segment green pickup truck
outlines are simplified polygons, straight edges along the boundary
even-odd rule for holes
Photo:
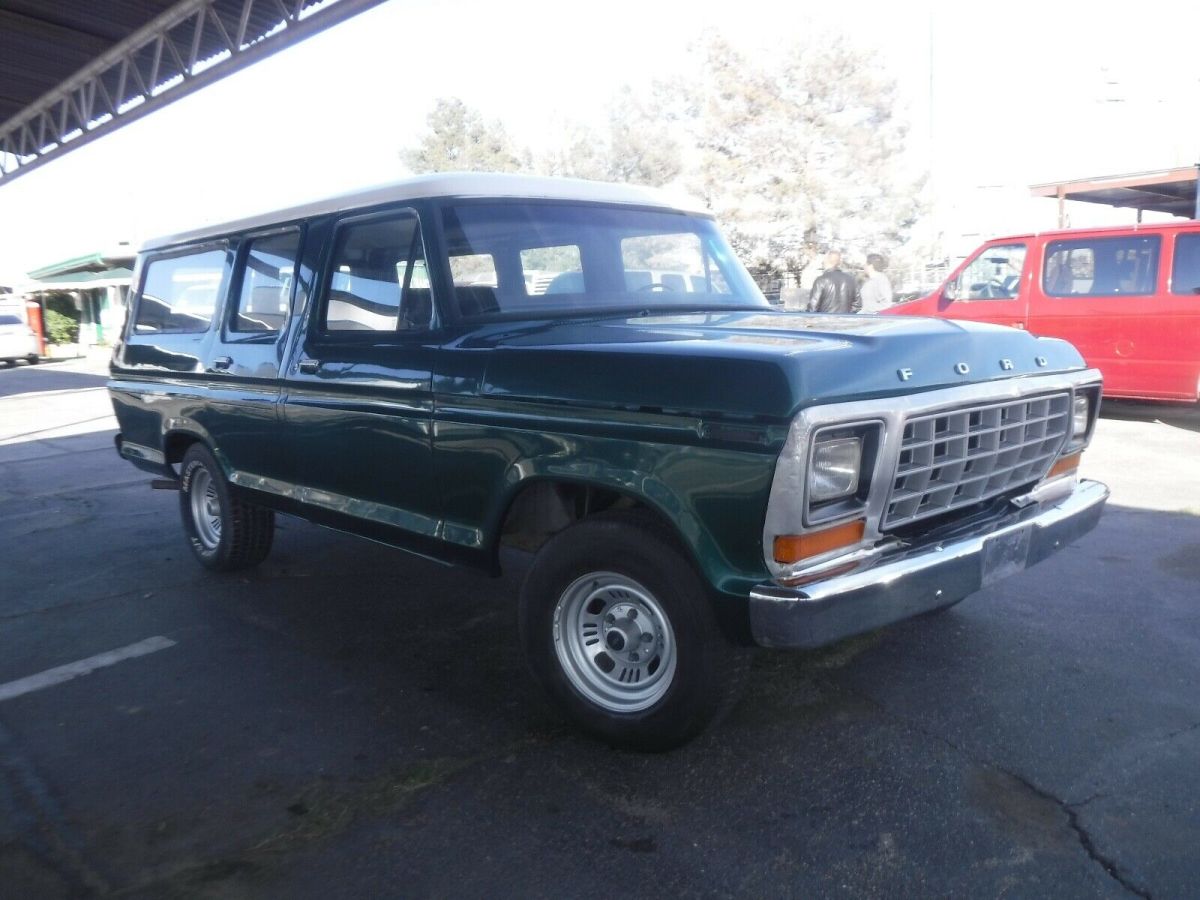
[[[768,304],[704,210],[648,189],[556,179],[457,174],[428,176],[151,242],[139,254],[127,324],[113,356],[109,389],[119,423],[118,453],[179,491],[184,532],[199,563],[218,571],[256,565],[269,553],[277,511],[372,538],[442,562],[499,572],[502,544],[534,554],[519,598],[519,631],[532,671],[578,724],[612,744],[662,750],[692,738],[732,703],[753,646],[815,648],[953,603],[1048,556],[1096,525],[1108,491],[1076,474],[1100,405],[1100,378],[1069,344],[1000,327],[905,317],[825,316],[780,311]]]

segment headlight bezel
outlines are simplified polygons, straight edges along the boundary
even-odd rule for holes
[[[819,428],[813,432],[804,461],[804,484],[802,521],[805,527],[822,526],[863,515],[870,495],[875,466],[880,448],[884,425],[881,420],[865,420],[856,422],[839,423]],[[813,482],[817,453],[821,444],[856,441],[859,448],[857,475],[853,488],[833,496],[823,498],[815,495]]]
[[[1086,384],[1074,388],[1071,397],[1070,433],[1064,443],[1059,458],[1083,452],[1091,443],[1094,433],[1101,400],[1101,384]],[[1077,404],[1081,399],[1087,402],[1086,422],[1082,434],[1076,429],[1077,419]]]

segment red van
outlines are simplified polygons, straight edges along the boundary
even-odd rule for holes
[[[1027,329],[1034,334],[1063,338],[1074,344],[1089,364],[1103,372],[1105,397],[1197,402],[1200,397],[1200,220],[1183,223],[1056,231],[999,238],[986,243],[955,270],[937,292],[887,309],[886,314],[923,315],[987,322]]]

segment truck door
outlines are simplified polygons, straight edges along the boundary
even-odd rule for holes
[[[1027,323],[1029,269],[1027,243],[1023,241],[1009,241],[984,246],[947,282],[938,298],[936,315],[947,318],[986,322],[1024,329]]]
[[[406,209],[344,219],[335,224],[329,253],[305,325],[287,368],[283,404],[285,433],[292,470],[290,494],[303,503],[370,523],[433,538],[439,518],[432,462],[432,363],[437,346],[430,341],[431,295],[419,218],[415,211]]]
[[[295,289],[301,229],[292,227],[248,235],[231,248],[234,258],[231,282],[220,324],[205,356],[205,374],[212,388],[203,423],[213,438],[214,445],[233,470],[236,483],[250,477],[283,478],[286,471],[279,424],[280,371]]]

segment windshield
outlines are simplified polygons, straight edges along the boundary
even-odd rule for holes
[[[667,311],[675,309],[767,308],[767,302],[710,220],[701,216],[616,206],[523,201],[498,203],[461,203],[443,208],[443,226],[458,313],[467,320],[536,316],[583,315],[609,310]]]

